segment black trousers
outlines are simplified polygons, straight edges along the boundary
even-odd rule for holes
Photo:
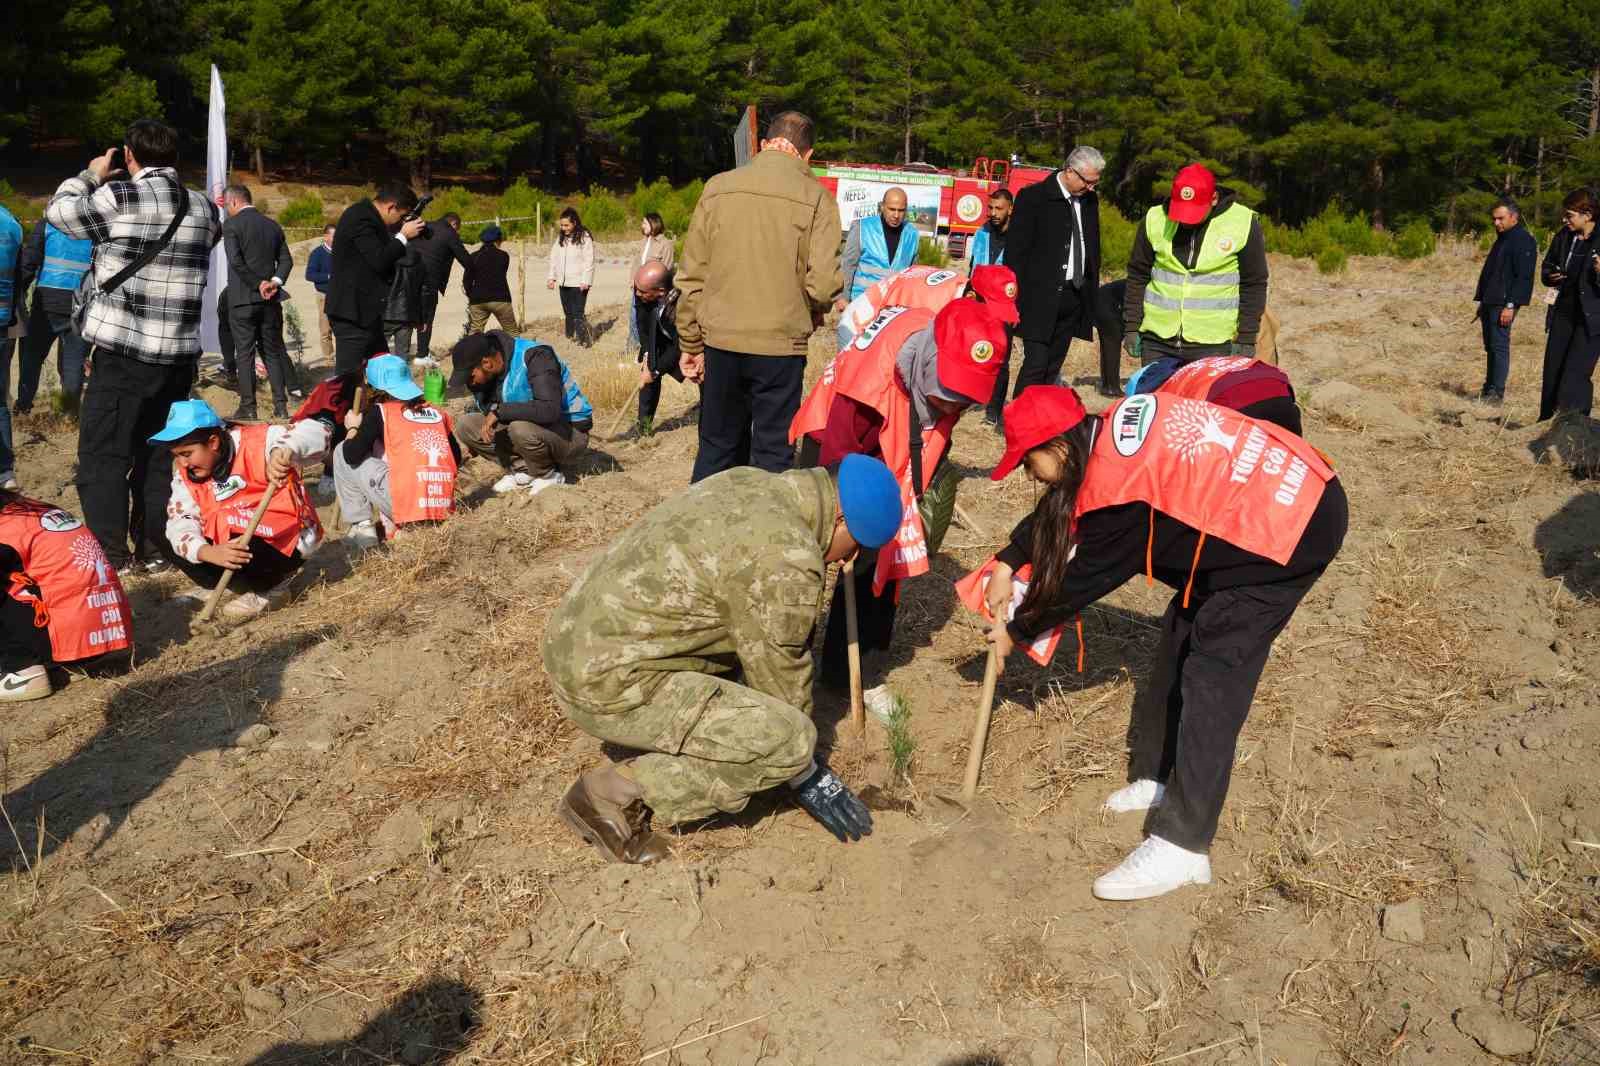
[[[1121,392],[1121,348],[1123,336],[1126,280],[1119,280],[1101,286],[1098,290],[1095,317],[1095,325],[1100,355],[1100,388],[1105,391]]]
[[[898,581],[887,582],[881,595],[874,595],[872,588],[877,552],[862,551],[854,563],[859,650],[864,659],[870,652],[888,651],[893,636],[898,597]],[[818,676],[827,687],[845,689],[849,684],[847,603],[844,584],[847,575],[841,566],[834,591],[826,624]]]
[[[267,372],[274,408],[285,407],[287,398],[289,359],[283,336],[283,310],[277,300],[231,306],[229,321],[235,347],[235,360],[238,376],[239,409],[245,412],[254,412],[256,408],[256,356],[259,351]]]
[[[188,398],[198,364],[191,362],[173,366],[156,366],[96,349],[92,351],[93,370],[84,397],[79,427],[77,485],[85,523],[99,541],[113,567],[125,566],[133,555],[147,559],[172,554],[165,537],[166,508],[170,497],[171,450],[146,441],[164,425],[172,403]],[[135,549],[129,552],[130,533]]]
[[[1180,337],[1169,340],[1153,336],[1147,333],[1141,333],[1141,365],[1147,365],[1160,359],[1171,357],[1187,363],[1196,359],[1231,355],[1233,345],[1228,342],[1216,344],[1200,344],[1182,341]]]
[[[1560,313],[1550,315],[1549,328],[1544,358],[1539,420],[1546,420],[1561,412],[1580,412],[1587,416],[1591,413],[1593,398],[1593,376],[1600,353],[1600,335],[1588,335],[1583,320]]]
[[[802,399],[806,359],[802,356],[747,355],[710,347],[705,348],[705,374],[702,386],[698,450],[691,477],[691,484],[732,467],[750,465],[769,472],[783,473],[793,466],[794,451],[788,441],[788,430]]]
[[[219,350],[221,354],[223,372],[228,375],[236,374],[236,346],[232,331],[230,319],[230,310],[227,298],[226,287],[218,297],[216,308],[218,327]]]
[[[1054,385],[1058,383],[1059,375],[1072,339],[1080,330],[1085,311],[1080,291],[1068,284],[1063,286],[1059,296],[1056,314],[1048,339],[1043,341],[1024,339],[1023,347],[1024,355],[1023,362],[1017,376],[1013,393],[1013,399],[1030,385]]]
[[[297,551],[287,556],[265,542],[253,539],[250,545],[251,558],[231,579],[229,589],[264,594],[288,580],[304,565],[304,557]],[[196,563],[174,556],[174,563],[195,583],[207,589],[215,588],[224,572],[224,568],[208,563]]]
[[[335,373],[340,376],[358,375],[371,355],[386,351],[387,340],[383,332],[383,324],[381,315],[369,322],[361,322],[350,319],[329,317],[335,343]]]
[[[11,673],[36,665],[49,665],[52,661],[52,648],[47,629],[34,626],[34,610],[32,605],[19,602],[9,595],[0,590],[0,672]]]
[[[431,356],[433,329],[433,323],[439,303],[439,292],[426,282],[421,289],[421,326],[418,332],[418,356]]]
[[[558,290],[564,316],[565,334],[566,339],[575,340],[586,347],[591,342],[587,321],[585,316],[588,291],[575,286],[560,286]]]
[[[999,373],[985,412],[989,420],[999,422],[1002,418],[1010,384],[1010,374],[1011,352],[1014,342],[1016,326],[1005,326],[1007,342],[1002,356]]]

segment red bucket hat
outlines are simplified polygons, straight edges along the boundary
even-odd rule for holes
[[[1003,326],[985,307],[972,300],[957,299],[946,305],[934,319],[934,332],[937,351],[936,367],[939,385],[975,404],[987,402],[991,395],[1004,358],[1007,340]]]
[[[1168,210],[1168,218],[1178,223],[1192,225],[1203,221],[1210,213],[1217,180],[1210,170],[1201,164],[1190,164],[1179,171],[1174,180]]]
[[[1036,385],[1027,388],[1004,409],[1005,452],[991,475],[992,480],[1001,481],[1014,470],[1027,452],[1074,428],[1086,418],[1086,409],[1074,390],[1068,387]]]
[[[1016,303],[1018,292],[1018,282],[1013,269],[1002,265],[983,265],[972,270],[969,284],[972,290],[982,297],[985,305],[994,317],[998,318],[1002,323],[1014,325],[1020,321],[1020,315]]]

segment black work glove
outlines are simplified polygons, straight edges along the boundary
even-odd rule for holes
[[[835,836],[838,841],[857,840],[872,833],[872,819],[868,809],[827,765],[819,763],[813,773],[794,789],[796,798],[800,805]]]

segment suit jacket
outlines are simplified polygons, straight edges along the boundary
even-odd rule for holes
[[[284,233],[280,225],[251,206],[223,222],[222,236],[229,269],[227,285],[229,307],[263,303],[259,288],[261,283],[275,277],[287,282],[293,264]]]
[[[332,278],[328,285],[325,310],[328,317],[357,322],[374,331],[380,329],[396,266],[406,252],[406,246],[389,231],[370,199],[363,199],[347,208],[337,224],[332,252]]]
[[[1482,268],[1473,299],[1494,309],[1510,304],[1520,307],[1531,303],[1534,271],[1537,255],[1537,241],[1519,219],[1515,226],[1498,235]]]
[[[493,245],[486,244],[469,256],[464,278],[464,284],[469,304],[507,302],[511,300],[508,277],[510,261],[508,253]]]
[[[428,235],[419,237],[410,242],[420,256],[426,273],[426,281],[437,295],[445,293],[454,262],[459,262],[465,271],[469,266],[469,257],[456,230],[443,220],[436,220],[430,224]]]
[[[1026,340],[1047,342],[1053,330],[1062,291],[1066,284],[1063,271],[1069,235],[1076,231],[1076,217],[1055,173],[1016,194],[1014,212],[1006,235],[1006,264],[1018,275],[1019,334]],[[1083,310],[1072,336],[1091,340],[1101,260],[1097,194],[1089,190],[1080,199],[1083,250],[1085,261],[1081,294]]]

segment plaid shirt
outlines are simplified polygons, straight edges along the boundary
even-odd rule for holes
[[[168,246],[149,264],[109,295],[95,295],[83,326],[81,335],[98,349],[154,365],[178,365],[198,360],[200,352],[199,327],[211,249],[220,238],[221,224],[216,207],[197,191],[183,190],[189,198],[187,213]],[[45,219],[68,236],[95,242],[91,275],[97,288],[135,260],[150,243],[160,240],[177,209],[176,190],[181,187],[173,167],[144,168],[131,180],[100,184],[88,170],[63,182],[50,201]]]

